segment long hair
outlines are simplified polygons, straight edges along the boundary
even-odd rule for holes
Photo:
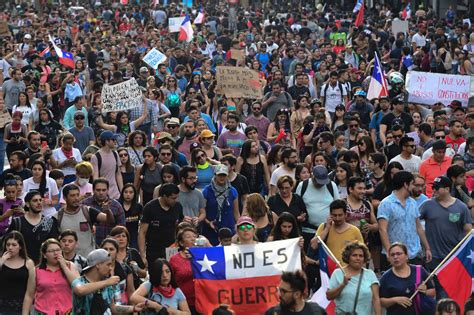
[[[171,165],[164,165],[161,171],[161,178],[163,183],[164,183],[163,174],[167,173],[168,174],[172,174],[174,178],[173,181],[174,184],[178,185],[179,183],[179,178],[178,173],[175,167]]]
[[[291,130],[290,117],[290,113],[289,109],[283,108],[284,109],[279,109],[276,114],[273,121],[276,129],[278,128],[278,123],[279,121],[278,116],[283,115],[285,115],[285,128],[284,126],[285,132],[289,132]],[[279,131],[278,129],[277,131]]]
[[[246,208],[248,213],[251,218],[255,221],[262,217],[263,217],[269,213],[269,207],[263,198],[259,193],[252,193],[247,196],[246,201]]]
[[[277,164],[278,154],[283,147],[283,146],[279,144],[274,144],[268,154],[267,163],[268,167],[269,166]]]
[[[170,285],[174,288],[178,287],[177,286],[174,275],[173,270],[171,266],[167,260],[159,258],[154,261],[150,266],[149,271],[149,280],[153,286],[153,287],[157,287],[161,285],[161,281],[163,269],[163,266],[166,265],[170,270],[171,274],[171,278]]]
[[[191,153],[191,166],[192,166],[196,167],[198,164],[197,155],[202,152],[203,153],[207,155],[201,148],[195,148]]]
[[[250,154],[252,143],[256,142],[255,140],[249,139],[245,141],[242,146],[240,156],[243,160],[244,165],[245,164],[247,163],[246,161],[250,156]]]
[[[122,128],[125,125],[121,123],[121,119],[123,116],[127,116],[128,118],[128,114],[127,113],[123,111],[119,111],[116,116],[115,124],[117,127],[117,133],[121,132]],[[127,125],[130,126],[130,121],[129,119]]]
[[[272,230],[270,234],[273,238],[274,241],[278,240],[282,240],[288,238],[295,238],[300,236],[300,232],[299,230],[297,221],[294,215],[288,212],[285,212],[281,213]],[[281,231],[281,225],[286,222],[290,223],[294,226],[293,227],[289,235],[284,237]]]
[[[346,185],[347,183],[347,182],[353,175],[351,168],[349,164],[345,162],[341,162],[336,168],[337,171],[338,166],[346,171]],[[337,180],[337,176],[335,176],[335,182],[338,186],[340,184],[338,178]]]
[[[358,141],[362,141],[365,143],[366,147],[366,149],[364,153],[362,154],[359,152],[360,157],[362,155],[366,157],[368,158],[370,154],[377,152],[375,150],[374,144],[370,136],[364,136]]]
[[[159,155],[158,152],[155,147],[149,146],[145,148],[143,152],[143,158],[145,161],[145,153],[149,153],[153,156],[155,163],[159,160],[158,159]],[[145,173],[149,166],[145,163],[143,163],[143,164],[140,171],[140,175],[146,174]]]
[[[48,249],[49,245],[54,244],[58,245],[61,249],[61,245],[60,243],[57,239],[53,238],[50,238],[48,239],[42,243],[40,251],[40,261],[38,265],[38,268],[42,269],[46,269],[47,262],[45,257],[44,256],[46,253]]]
[[[38,190],[43,198],[46,192],[47,179],[46,178],[46,167],[44,162],[39,160],[37,160],[33,162],[31,166],[31,169],[33,169],[35,165],[39,165],[41,166],[43,170]]]
[[[26,260],[28,259],[27,251],[24,238],[22,234],[19,231],[15,231],[15,230],[10,232],[3,237],[2,245],[3,251],[2,250],[2,255],[5,253],[6,249],[6,245],[8,241],[8,240],[16,240],[20,247],[19,256]]]
[[[125,165],[126,172],[132,172],[134,171],[134,167],[131,164],[130,157],[129,153],[127,149],[123,147],[121,147],[117,149],[117,153],[120,154],[120,152],[125,151],[127,153],[128,157],[127,162],[126,161]]]
[[[125,204],[124,203],[124,192],[126,188],[132,188],[134,193],[134,196],[131,203],[132,205],[132,207],[136,204],[138,203],[138,193],[136,188],[133,183],[128,183],[124,185],[122,190],[121,191],[120,196],[118,200],[121,205]]]
[[[403,165],[402,167],[401,163],[395,161],[390,163],[389,163],[385,172],[383,176],[383,179],[385,187],[386,187],[391,184],[392,178],[391,174],[391,170],[395,168],[401,170],[403,170]]]
[[[26,92],[19,92],[18,99],[18,106],[20,106],[20,102],[19,99],[21,95],[23,95],[27,98],[26,99],[25,105],[28,107],[32,108],[31,104],[29,100],[28,96]]]

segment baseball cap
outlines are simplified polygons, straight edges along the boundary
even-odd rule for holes
[[[367,95],[365,91],[361,90],[359,90],[353,95],[358,96],[366,97],[366,95]]]
[[[178,118],[174,117],[170,118],[169,118],[165,120],[165,124],[166,126],[169,125],[178,125],[179,127],[180,123],[180,122]]]
[[[241,216],[238,220],[236,225],[239,226],[243,224],[250,224],[254,226],[255,226],[255,224],[253,220],[248,216]]]
[[[85,118],[85,114],[81,111],[76,111],[74,114],[74,118],[81,117]]]
[[[215,167],[215,174],[218,175],[228,175],[228,168],[227,166],[223,164],[220,164]]]
[[[396,96],[392,99],[392,104],[403,104],[405,101],[405,96],[402,94],[400,94]]]
[[[328,174],[328,172],[326,166],[318,165],[314,167],[312,171],[313,176],[316,181],[317,184],[321,185],[325,185],[331,182],[330,181]]]
[[[109,254],[106,250],[102,249],[95,249],[88,254],[87,259],[87,266],[82,270],[82,274],[86,273],[92,268],[99,264],[106,262],[111,259]]]
[[[25,34],[24,37],[26,39],[32,39],[32,36],[29,34]]]
[[[111,131],[107,130],[105,131],[103,131],[100,135],[100,140],[103,141],[107,140],[116,139],[116,135]]]
[[[440,188],[449,188],[452,186],[452,182],[448,177],[444,176],[440,176],[436,178],[435,177],[434,183],[433,181],[432,187],[435,191],[436,190]]]
[[[210,130],[206,129],[202,131],[200,135],[200,138],[207,138],[214,137],[214,135]]]

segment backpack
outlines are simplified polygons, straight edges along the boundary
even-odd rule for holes
[[[343,90],[343,86],[338,80],[337,82],[337,86],[339,87],[341,96],[341,103],[345,102],[344,101]],[[324,91],[324,99],[323,106],[327,105],[326,104],[327,96],[327,91],[329,87],[330,84],[328,82],[325,86]]]
[[[82,205],[80,207],[83,214],[91,229],[92,230],[93,225],[90,219],[89,207]],[[62,220],[64,215],[64,207],[63,207],[58,210],[57,215],[58,228],[60,229]]]
[[[98,150],[95,154],[96,158],[97,158],[98,166],[98,177],[100,177],[100,172],[102,164],[102,159],[101,155],[99,151]],[[118,166],[118,153],[116,151],[112,150],[112,152],[114,156],[116,163],[116,174],[117,172],[119,167]]]
[[[309,179],[307,179],[303,181],[302,188],[300,194],[300,196],[302,199],[308,187],[309,183]],[[332,184],[331,180],[326,186],[332,197],[334,200],[334,189],[332,185]]]

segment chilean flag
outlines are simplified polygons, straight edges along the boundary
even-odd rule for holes
[[[191,24],[190,19],[188,15],[186,15],[181,25],[179,35],[178,40],[181,41],[191,42],[193,39],[193,34],[194,32]]]
[[[329,288],[329,280],[332,274],[337,267],[337,263],[333,260],[332,256],[328,253],[323,245],[319,244],[318,250],[318,254],[320,265],[320,269],[321,287],[312,295],[311,301],[316,303],[326,310],[327,314],[331,315],[335,315],[335,301],[329,301],[326,297],[326,293]]]
[[[239,245],[212,247],[194,247],[189,249],[192,256],[191,263],[193,272],[196,297],[196,308],[199,313],[211,314],[213,310],[221,304],[227,304],[237,314],[263,314],[269,308],[279,303],[279,296],[278,287],[282,271],[292,271],[301,270],[301,255],[298,238],[252,245]]]
[[[365,8],[364,1],[362,0],[358,0],[353,10],[353,13],[358,12],[354,25],[357,27],[361,25],[363,21],[364,14]]]
[[[406,20],[406,19],[410,19],[411,17],[411,7],[409,2],[406,7],[403,9],[402,14],[402,18]]]
[[[370,100],[377,98],[388,96],[388,88],[386,79],[377,54],[375,56],[374,67],[367,95],[367,99]]]
[[[58,57],[59,63],[73,69],[75,68],[75,65],[74,56],[69,52],[61,50],[55,43],[51,36],[49,36],[49,39],[53,46],[54,50],[55,50]]]
[[[201,8],[199,12],[194,21],[194,24],[203,24],[205,16],[203,9]]]
[[[462,244],[454,253],[436,272],[437,278],[449,297],[457,302],[461,307],[461,314],[463,314],[463,307],[466,301],[472,294],[474,287],[474,236],[472,232],[469,235],[462,243]]]
[[[50,56],[50,48],[48,45],[44,50],[39,53],[39,56],[42,57],[46,58]]]
[[[414,65],[413,60],[411,56],[412,55],[408,55],[403,57],[403,61],[402,62],[405,67],[410,71],[414,68]]]

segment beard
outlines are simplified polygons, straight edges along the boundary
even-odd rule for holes
[[[282,310],[289,311],[296,305],[296,301],[293,297],[292,300],[287,302],[280,300],[280,305]]]
[[[297,167],[297,163],[292,162],[288,162],[287,165],[290,169],[295,169]]]
[[[196,186],[195,184],[193,185],[189,185],[185,183],[184,183],[187,189],[192,190],[194,190]]]

